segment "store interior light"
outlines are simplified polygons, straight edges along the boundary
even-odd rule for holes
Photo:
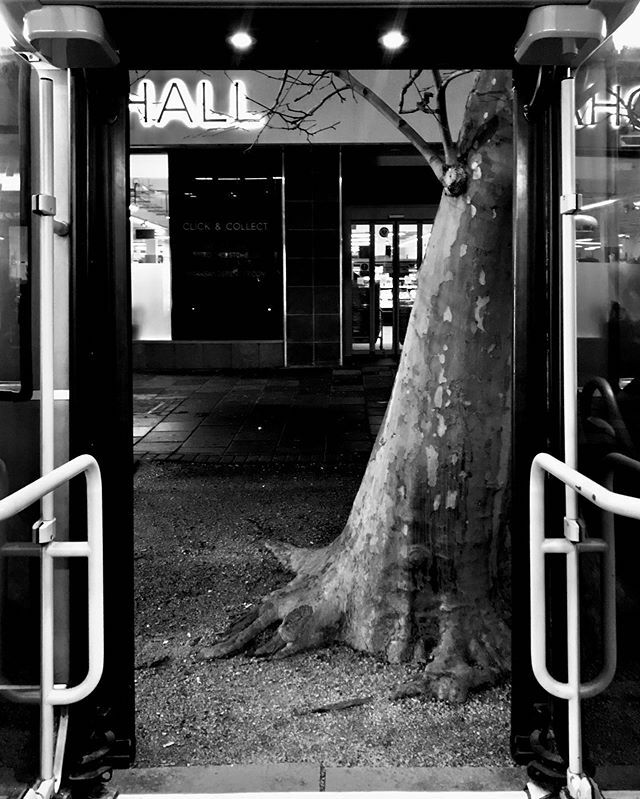
[[[596,202],[588,204],[582,206],[581,210],[587,210],[599,207],[603,207],[609,205],[620,202],[620,198],[612,198],[605,200]]]
[[[245,51],[251,48],[255,44],[255,39],[246,31],[239,30],[232,34],[228,39],[229,44],[236,50],[241,51]]]
[[[406,44],[407,38],[400,30],[394,29],[387,32],[380,37],[380,41],[384,48],[388,50],[398,50]]]

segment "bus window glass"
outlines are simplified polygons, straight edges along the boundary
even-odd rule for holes
[[[577,189],[583,200],[575,221],[576,238],[579,441],[579,470],[601,483],[614,468],[614,490],[640,497],[637,473],[630,461],[611,460],[611,453],[620,453],[640,462],[640,38],[637,34],[638,20],[631,18],[631,30],[617,32],[576,71],[576,167]],[[616,680],[605,693],[586,704],[584,736],[590,758],[597,767],[637,763],[639,713],[621,697],[638,694],[640,661],[632,642],[640,608],[636,566],[640,552],[640,521],[617,518],[614,525],[617,568],[618,666]],[[595,560],[583,560],[584,644],[584,680],[590,679],[601,663],[604,643],[600,621],[600,586]],[[602,533],[602,517],[585,502],[580,511],[588,536],[599,537]]]
[[[29,268],[28,255],[28,189],[25,172],[26,150],[28,143],[28,127],[26,123],[26,109],[28,85],[28,67],[10,51],[0,48],[0,398],[14,398],[24,392],[30,385],[30,351],[28,293]]]

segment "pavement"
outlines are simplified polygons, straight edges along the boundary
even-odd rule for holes
[[[210,374],[134,374],[134,459],[139,460],[224,463],[259,463],[282,462],[327,463],[354,462],[367,459],[382,421],[395,377],[396,365],[389,359],[356,367],[334,368],[227,371]]]
[[[121,798],[137,796],[172,796],[184,794],[194,797],[215,794],[237,794],[318,792],[354,794],[360,792],[379,792],[418,791],[428,794],[431,799],[438,793],[465,792],[467,799],[475,792],[485,792],[486,797],[493,796],[503,799],[534,799],[525,793],[527,778],[526,769],[521,766],[495,768],[482,767],[331,767],[316,763],[277,763],[218,766],[162,767],[114,771],[110,787],[118,790]]]
[[[116,769],[107,787],[123,799],[206,799],[210,797],[236,799],[243,795],[248,799],[259,799],[259,794],[270,793],[273,799],[286,799],[300,793],[329,793],[328,799],[357,799],[357,795],[376,793],[376,799],[410,799],[411,793],[420,792],[424,799],[557,799],[558,795],[530,781],[525,766],[491,767],[399,767],[395,766],[347,767],[333,767],[320,763],[274,763],[262,764]],[[599,787],[606,790],[606,799],[640,799],[640,769],[636,766],[609,766],[598,768],[596,778]]]

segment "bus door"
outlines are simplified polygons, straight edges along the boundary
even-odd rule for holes
[[[53,741],[41,748],[41,729],[48,728],[52,740],[56,721],[52,703],[41,701],[47,683],[66,686],[71,682],[69,590],[71,574],[67,557],[53,560],[70,536],[68,496],[65,480],[54,493],[26,495],[19,493],[69,459],[68,432],[68,316],[61,311],[67,306],[68,264],[67,224],[61,220],[69,218],[68,168],[69,162],[68,118],[56,109],[65,108],[66,76],[57,70],[35,68],[7,47],[0,51],[0,89],[2,93],[0,135],[0,372],[0,472],[1,478],[0,593],[0,725],[7,740],[1,748],[6,778],[29,782],[42,774],[39,753],[48,761]]]
[[[54,48],[52,61],[66,57],[71,63],[49,63],[34,50],[15,38],[0,48],[0,276],[2,283],[0,318],[0,676],[0,787],[12,792],[31,785],[44,798],[58,790],[63,765],[70,778],[89,784],[105,776],[104,752],[129,762],[132,738],[133,655],[126,648],[129,614],[122,622],[122,602],[114,601],[106,614],[103,608],[102,497],[118,492],[105,521],[115,530],[107,560],[118,571],[114,594],[130,599],[133,592],[126,578],[130,556],[117,537],[130,535],[131,454],[127,350],[129,295],[122,297],[112,264],[128,263],[126,200],[126,113],[117,115],[119,101],[126,111],[127,90],[108,69],[90,71],[81,59],[95,57],[95,37],[84,49],[81,26],[79,55],[72,47]],[[108,668],[103,671],[105,615],[113,642]],[[125,354],[114,362],[113,349]],[[126,398],[120,405],[119,385]]]
[[[30,187],[31,67],[7,47],[0,47],[0,498],[39,476],[39,410],[32,379],[32,283]],[[9,554],[10,548],[31,540],[33,523],[37,520],[37,509],[29,509],[13,519],[0,523],[0,785],[11,788],[14,782],[37,776],[38,732],[38,704],[16,701],[36,693],[39,681],[39,564],[32,558]]]
[[[640,14],[637,9],[575,72],[575,175],[578,206],[575,214],[576,322],[575,334],[577,398],[577,464],[580,472],[620,494],[640,498],[640,136],[639,95]],[[618,515],[610,521],[615,559],[615,613],[617,620],[617,642],[609,642],[617,661],[615,676],[609,688],[584,705],[583,733],[586,750],[596,770],[623,766],[638,765],[640,746],[640,659],[633,641],[640,616],[640,591],[636,569],[640,553],[640,521]],[[583,614],[582,654],[586,679],[593,677],[588,666],[603,659],[604,632],[597,610],[602,590],[594,578],[594,556],[588,556],[581,565]],[[582,508],[583,536],[600,538],[607,522],[589,503]]]
[[[567,69],[560,83],[560,180],[558,185],[559,271],[555,288],[559,322],[555,333],[558,393],[556,397],[563,440],[556,442],[558,458],[542,452],[533,461],[530,486],[531,574],[531,647],[533,670],[548,695],[554,697],[553,730],[548,727],[537,740],[539,751],[546,751],[549,768],[566,769],[565,784],[571,796],[598,796],[598,785],[606,789],[628,789],[629,767],[637,767],[639,747],[640,660],[634,641],[640,610],[640,593],[635,575],[640,549],[640,120],[635,109],[640,90],[638,16],[636,12],[575,69]]]

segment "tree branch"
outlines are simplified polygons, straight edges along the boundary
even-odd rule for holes
[[[436,87],[436,105],[437,113],[436,117],[440,125],[445,153],[445,158],[447,165],[451,166],[457,162],[457,152],[452,139],[447,110],[446,95],[447,82],[444,81],[438,69],[432,70]]]
[[[438,150],[428,142],[392,108],[374,92],[356,78],[347,70],[331,70],[332,74],[341,80],[358,95],[369,102],[379,113],[399,130],[414,146],[425,159],[438,179],[442,183],[445,171],[445,162]]]

